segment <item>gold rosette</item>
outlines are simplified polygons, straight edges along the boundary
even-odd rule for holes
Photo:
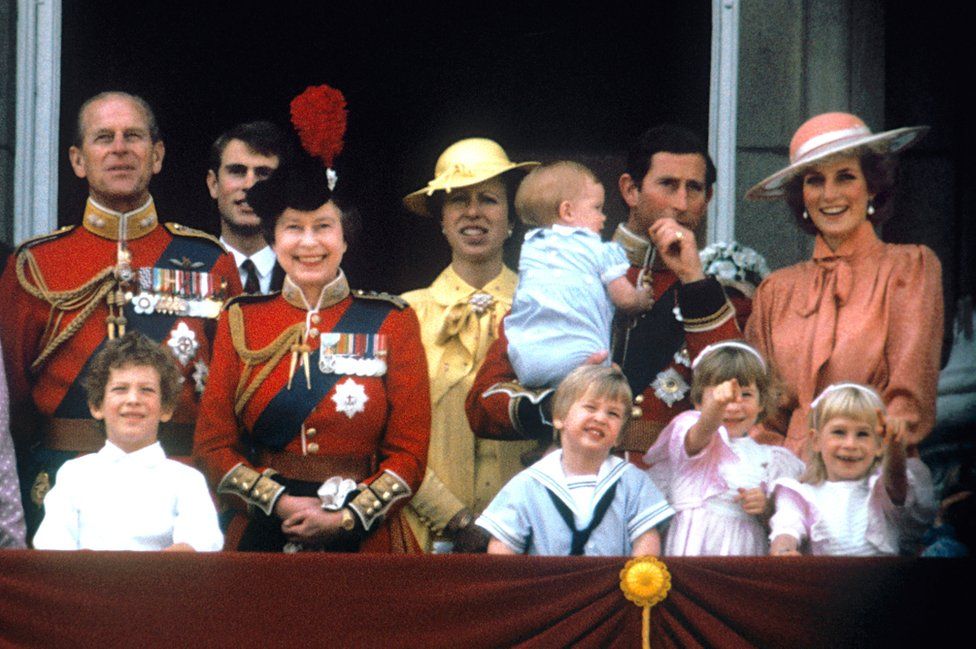
[[[654,556],[644,556],[630,559],[620,572],[620,587],[626,598],[642,608],[642,645],[645,649],[649,649],[650,608],[666,598],[671,586],[671,576],[665,564]]]

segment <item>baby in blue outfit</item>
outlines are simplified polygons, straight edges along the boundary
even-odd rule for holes
[[[606,218],[603,212],[604,188],[590,169],[572,161],[560,161],[536,168],[521,183],[515,198],[516,211],[524,223],[536,227],[526,233],[519,264],[519,280],[511,311],[504,323],[509,358],[520,382],[525,386],[555,388],[570,371],[584,363],[593,353],[609,349],[613,306],[631,312],[648,310],[653,302],[648,287],[634,287],[625,275],[630,265],[622,247],[614,242],[602,242],[600,233]]]

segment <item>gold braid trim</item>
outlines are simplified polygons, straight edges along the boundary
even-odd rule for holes
[[[245,328],[242,310],[238,304],[232,304],[228,310],[228,318],[233,346],[245,366],[236,390],[234,411],[236,416],[240,417],[245,405],[284,356],[292,350],[292,345],[303,343],[304,323],[296,323],[287,328],[269,345],[259,350],[252,350],[247,347],[245,337]],[[262,363],[266,364],[249,383],[250,375],[254,367]]]
[[[17,256],[15,268],[18,280],[22,288],[29,294],[48,303],[51,309],[42,339],[47,341],[38,357],[32,362],[31,371],[37,371],[50,356],[79,330],[99,305],[100,300],[110,293],[115,285],[114,266],[107,267],[79,287],[68,291],[54,292],[49,290],[36,259],[29,250],[24,250]],[[60,325],[64,312],[77,311],[80,307],[80,312],[67,327],[54,337],[50,338]],[[28,278],[25,266],[29,266],[30,279]]]

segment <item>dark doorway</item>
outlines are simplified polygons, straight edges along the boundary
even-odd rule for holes
[[[288,125],[288,102],[308,85],[327,83],[345,91],[351,113],[345,148],[337,167],[363,193],[364,237],[343,262],[353,285],[397,292],[427,284],[450,260],[438,223],[410,215],[400,207],[400,197],[429,181],[438,153],[458,138],[479,135],[498,140],[514,159],[575,155],[592,159],[618,160],[630,141],[647,126],[664,120],[682,123],[707,133],[711,15],[710,2],[637,2],[625,14],[567,4],[557,11],[533,11],[529,3],[497,3],[461,14],[435,4],[401,3],[390,8],[371,2],[276,3],[208,2],[188,4],[110,0],[74,0],[63,5],[61,144],[66,150],[77,108],[85,98],[106,89],[122,89],[144,96],[157,111],[168,149],[163,171],[151,185],[161,217],[214,232],[217,220],[204,184],[208,146],[219,133],[240,121],[264,118]],[[78,222],[86,188],[73,175],[62,154],[58,213],[62,224]],[[617,208],[615,185],[607,187],[609,208]]]

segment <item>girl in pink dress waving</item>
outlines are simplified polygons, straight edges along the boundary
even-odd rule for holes
[[[809,407],[813,455],[801,482],[790,479],[779,480],[775,486],[775,513],[771,520],[771,553],[779,555],[802,554],[863,556],[892,555],[900,552],[914,554],[921,535],[932,522],[936,509],[930,472],[920,460],[907,454],[908,428],[902,420],[892,417],[886,423],[881,398],[873,389],[854,383],[831,384]]]
[[[740,341],[725,341],[705,348],[694,361],[691,397],[696,409],[679,414],[663,431],[643,460],[651,466],[650,475],[667,496],[676,512],[666,536],[663,554],[672,556],[731,555],[765,555],[768,551],[766,522],[770,511],[770,490],[777,477],[798,477],[804,465],[785,448],[757,444],[748,433],[764,413],[769,401],[770,376],[765,362],[755,349]]]

